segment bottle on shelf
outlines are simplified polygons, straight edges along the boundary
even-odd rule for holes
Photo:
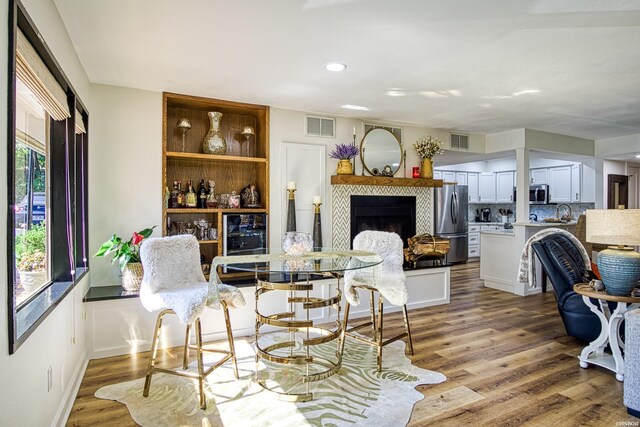
[[[207,192],[204,178],[201,179],[199,190],[198,193],[197,207],[201,209],[205,209],[207,206]]]
[[[178,185],[176,180],[175,182],[174,180],[172,189],[170,195],[169,204],[169,208],[178,208]]]
[[[189,179],[188,184],[188,191],[186,195],[186,207],[189,208],[196,208],[197,204],[197,198],[195,193],[193,190],[192,183]]]
[[[177,190],[178,190],[177,201],[177,207],[180,208],[184,208],[186,203],[184,190],[183,192],[180,180],[177,185],[178,185]]]

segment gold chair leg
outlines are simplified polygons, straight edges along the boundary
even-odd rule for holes
[[[372,339],[377,342],[376,328],[376,324],[375,303],[374,301],[375,297],[374,290],[370,290],[370,311],[371,323]]]
[[[202,344],[201,327],[201,323],[198,317],[195,322],[196,333],[197,353],[198,377],[199,392],[200,398],[200,403],[201,409],[206,410],[206,399],[204,391],[204,370],[203,357]]]
[[[415,354],[413,349],[411,332],[409,322],[408,313],[406,303],[403,307],[403,314],[407,336],[407,341],[409,354],[411,355]]]
[[[383,328],[383,298],[380,294],[378,301],[378,311],[377,344],[377,370],[379,373],[382,369],[382,344],[383,332],[382,334]]]
[[[343,355],[346,338],[346,330],[347,330],[349,314],[350,310],[350,305],[347,301],[343,318],[343,326],[340,341],[340,349],[339,349],[341,357]]]
[[[190,339],[191,325],[187,325],[186,328],[185,340],[183,356],[183,369],[188,369],[189,361],[189,353]]]
[[[236,379],[240,378],[238,372],[237,359],[235,349],[234,342],[230,320],[227,303],[222,302],[222,306],[224,314],[227,334],[228,341],[234,368],[234,374]]]
[[[162,317],[169,311],[165,310],[159,313],[156,321],[150,354],[147,369],[143,391],[143,396],[148,397],[153,371],[155,364],[156,355],[159,342],[160,331],[162,323]]]

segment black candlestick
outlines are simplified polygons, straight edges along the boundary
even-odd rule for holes
[[[295,189],[287,189],[289,195],[288,199],[287,224],[286,231],[288,232],[292,231],[296,231],[296,227],[295,204]]]
[[[319,251],[322,246],[322,235],[321,220],[321,216],[320,209],[321,203],[314,203],[314,211],[313,234],[313,242],[314,250]]]

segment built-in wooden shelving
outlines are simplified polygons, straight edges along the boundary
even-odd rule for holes
[[[384,186],[417,187],[443,187],[443,180],[419,178],[398,178],[383,176],[369,176],[347,175],[333,175],[331,178],[331,185],[361,185]]]

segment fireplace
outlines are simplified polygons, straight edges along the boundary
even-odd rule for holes
[[[367,230],[373,230],[394,232],[400,235],[403,241],[405,247],[407,247],[407,239],[416,234],[416,196],[373,196],[351,195],[351,243],[359,232]]]

